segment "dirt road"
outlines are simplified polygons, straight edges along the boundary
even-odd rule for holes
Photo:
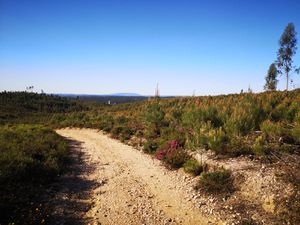
[[[86,180],[97,183],[91,191],[90,207],[84,215],[91,224],[199,224],[214,224],[221,223],[214,218],[209,218],[201,213],[199,208],[196,204],[198,198],[197,193],[193,190],[193,186],[196,181],[195,178],[189,176],[182,171],[170,171],[163,167],[159,161],[129,146],[125,145],[118,141],[110,138],[97,130],[89,129],[61,129],[56,132],[67,138],[81,142],[80,151],[85,155],[83,163],[87,166],[92,165],[96,168],[84,175]]]

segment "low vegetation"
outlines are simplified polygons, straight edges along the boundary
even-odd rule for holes
[[[184,164],[183,167],[185,172],[189,173],[195,176],[199,175],[206,170],[207,166],[205,165],[201,165],[197,160],[190,158],[192,159],[187,160]]]
[[[211,172],[206,172],[201,174],[200,179],[197,188],[204,190],[209,193],[229,193],[234,190],[233,189],[233,185],[230,171],[222,169],[223,170],[219,170]]]
[[[41,223],[45,220],[45,216],[43,212],[43,208],[40,206],[39,197],[45,190],[44,186],[51,181],[58,175],[62,173],[64,168],[64,162],[68,153],[68,149],[66,141],[50,129],[41,126],[33,125],[16,125],[12,126],[0,126],[0,200],[1,224],[12,224],[31,223],[29,224]]]

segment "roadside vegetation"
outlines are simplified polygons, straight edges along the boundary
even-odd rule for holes
[[[61,137],[51,130],[42,126],[34,125],[19,125],[7,126],[0,126],[0,212],[1,224],[38,224],[46,222],[47,212],[40,201],[42,196],[45,191],[45,187],[57,176],[63,172],[66,158],[68,154],[68,147],[66,141]]]
[[[127,143],[134,138],[140,139],[135,145],[142,145],[145,152],[153,155],[167,164],[172,168],[182,167],[190,158],[186,150],[192,151],[200,148],[213,151],[218,155],[233,157],[244,155],[252,155],[256,158],[263,159],[282,154],[299,154],[300,134],[300,88],[290,92],[270,91],[258,94],[248,93],[215,96],[193,97],[182,97],[166,99],[155,98],[145,101],[117,105],[91,104],[78,102],[58,97],[23,92],[19,93],[0,93],[2,123],[11,124],[24,122],[42,124],[51,127],[84,127],[100,129],[111,134],[111,136]],[[42,113],[36,114],[41,109],[41,105],[48,105],[47,100],[52,103],[51,110],[44,107]],[[15,100],[10,101],[11,97]]]
[[[141,138],[145,153],[153,154],[162,160],[180,151],[182,155],[185,150],[209,149],[218,154],[233,157],[241,155],[251,155],[261,159],[275,154],[292,153],[299,153],[300,133],[300,89],[288,92],[267,92],[258,94],[246,93],[233,95],[165,99],[153,99],[148,101],[111,106],[100,106],[89,111],[74,112],[63,114],[54,114],[49,122],[53,126],[64,127],[68,126],[97,128],[109,133],[114,137],[123,141],[127,141],[134,137]]]

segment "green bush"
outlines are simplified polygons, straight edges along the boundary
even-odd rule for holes
[[[231,192],[233,189],[233,185],[231,177],[231,172],[223,169],[223,170],[211,172],[203,173],[200,177],[199,183],[197,187],[198,188],[205,190],[207,192],[212,193],[216,193]]]
[[[226,150],[224,148],[223,154],[227,154],[233,157],[237,157],[241,155],[246,155],[253,154],[252,148],[251,147],[247,142],[247,140],[242,139],[244,138],[237,137],[233,137],[231,138]]]
[[[0,129],[0,224],[40,224],[43,219],[45,219],[47,214],[46,209],[40,207],[40,196],[44,196],[47,185],[58,175],[64,171],[65,167],[65,161],[68,154],[68,149],[66,141],[60,136],[53,131],[42,126],[34,125],[16,125],[12,126],[1,126]],[[38,212],[35,210],[38,206],[40,210]]]
[[[149,138],[155,138],[160,137],[162,128],[167,125],[166,122],[165,117],[165,113],[162,109],[159,100],[155,100],[155,102],[151,102],[150,104],[146,105],[144,121],[146,128],[146,137]]]
[[[164,162],[168,164],[167,165],[174,169],[177,169],[183,166],[184,164],[190,157],[184,149],[178,148],[168,152],[167,153],[164,159]]]
[[[124,127],[120,126],[114,126],[112,130],[111,129],[111,134],[115,137],[116,137],[123,131]]]
[[[149,139],[148,138],[147,142],[144,143],[144,147],[143,148],[144,152],[152,154],[153,153],[157,150],[158,146],[158,144],[155,140]]]
[[[260,126],[261,131],[268,137],[272,139],[275,139],[280,137],[284,132],[283,133],[283,128],[282,124],[272,122],[269,120],[265,120]]]
[[[297,126],[292,129],[292,133],[293,139],[294,139],[296,143],[300,143],[300,125]]]
[[[221,128],[217,129],[212,129],[208,134],[208,148],[212,150],[218,154],[223,154],[221,153],[226,152],[226,144],[228,143],[229,139],[229,138]]]
[[[199,175],[205,170],[205,166],[198,164],[200,163],[196,160],[191,158],[192,159],[187,160],[184,164],[183,167],[185,172],[189,173],[195,176]]]
[[[268,153],[268,149],[266,141],[264,137],[262,136],[260,136],[255,139],[255,142],[253,146],[253,152],[254,152],[256,156],[264,156]]]
[[[43,180],[52,177],[61,172],[63,165],[63,161],[67,154],[67,143],[58,135],[53,131],[47,128],[41,126],[27,125],[19,125],[11,127],[5,126],[0,128],[0,180],[9,182],[12,179],[25,180],[29,179],[38,180]]]
[[[294,133],[297,135],[297,129],[292,129],[287,127],[285,124],[277,122],[277,123],[272,122],[268,120],[262,123],[260,127],[261,127],[261,130],[266,137],[270,140],[274,142],[278,142],[280,140],[282,141],[280,142],[291,143],[291,144],[297,141],[297,136],[295,136]]]

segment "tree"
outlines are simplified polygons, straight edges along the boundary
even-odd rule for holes
[[[289,23],[285,29],[283,34],[281,36],[279,43],[280,47],[277,54],[277,64],[279,71],[281,74],[285,73],[286,79],[286,89],[288,92],[289,74],[290,72],[293,68],[293,62],[292,58],[296,53],[297,48],[296,45],[297,43],[295,27],[294,27],[293,23]]]
[[[146,136],[149,138],[156,138],[160,136],[161,132],[161,128],[165,126],[166,125],[165,116],[165,112],[161,109],[161,105],[159,103],[159,99],[155,99],[154,102],[146,106],[145,116],[146,134],[147,132]]]
[[[278,80],[276,79],[277,77],[278,71],[276,67],[275,63],[272,63],[269,68],[268,72],[265,78],[266,82],[265,86],[264,87],[265,90],[271,91],[275,91],[277,86]]]

